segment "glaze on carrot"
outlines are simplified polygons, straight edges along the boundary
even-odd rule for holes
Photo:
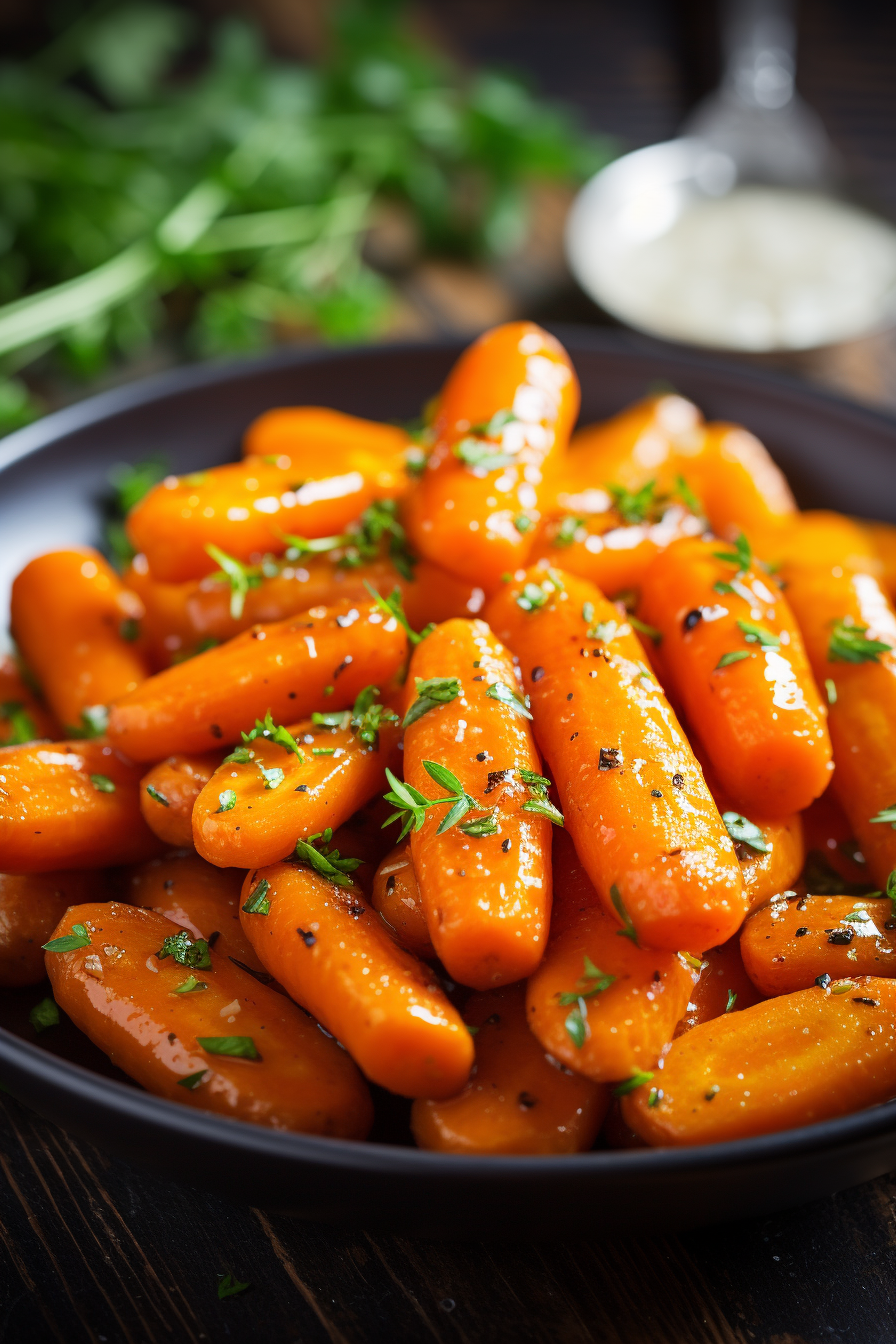
[[[220,764],[221,755],[219,751],[199,754],[175,753],[151,768],[140,781],[140,808],[145,821],[152,831],[167,844],[177,847],[193,847],[192,815],[194,806],[203,789]]]
[[[398,943],[424,960],[435,960],[437,955],[430,939],[410,851],[410,843],[406,838],[380,862],[373,879],[371,902],[395,937]]]
[[[108,875],[100,870],[64,871],[18,875],[0,874],[0,988],[17,988],[40,983],[45,977],[43,944],[47,941],[67,908],[88,899],[96,899],[106,893]]]
[[[810,987],[819,977],[837,980],[854,975],[896,977],[896,929],[891,902],[886,898],[860,898],[844,895],[825,896],[785,893],[745,921],[740,937],[740,949],[749,978],[765,996],[781,995]]]

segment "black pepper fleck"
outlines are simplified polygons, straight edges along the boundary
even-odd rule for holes
[[[573,693],[571,692],[567,694],[567,701],[571,701],[573,698]]]
[[[511,846],[511,842],[510,838],[508,838],[502,841],[501,848],[504,853],[509,853]]]
[[[599,760],[598,767],[599,771],[607,771],[619,768],[621,765],[621,753],[619,748],[613,747],[601,747],[599,751]]]
[[[223,736],[222,730],[219,725],[213,723],[210,726],[210,731],[213,737],[220,740]]]
[[[847,929],[835,929],[829,932],[827,943],[837,945],[849,945],[852,941],[855,935],[854,929],[849,928]]]
[[[386,886],[386,891],[389,895],[394,891],[396,883],[396,879],[394,875],[390,875],[387,879]]]
[[[317,940],[315,935],[312,932],[297,928],[297,933],[304,943],[306,947],[311,947],[315,945]]]
[[[796,929],[794,936],[797,937],[802,937],[808,934],[809,930],[807,926],[803,926]]]
[[[879,1002],[869,997],[854,997],[852,1001],[857,1004],[859,1004],[876,1007],[879,1006]]]
[[[672,783],[675,788],[681,789],[684,785],[684,779],[683,775],[679,773],[675,773],[672,778]]]
[[[520,1107],[527,1110],[533,1108],[537,1103],[537,1099],[533,1097],[527,1091],[521,1091],[518,1097],[518,1103]]]
[[[693,609],[686,614],[683,620],[683,629],[688,632],[695,628],[698,623],[702,620],[702,611],[699,609]]]
[[[820,987],[825,988],[830,985],[832,977],[827,973],[823,973],[816,978],[814,983]]]
[[[650,790],[652,798],[662,798],[663,796],[661,791],[657,789]]]
[[[476,754],[476,761],[483,762],[490,758],[486,751],[482,751]]]
[[[541,680],[545,673],[545,668],[541,666],[537,666],[532,669],[531,675],[531,679],[533,682],[537,682]]]

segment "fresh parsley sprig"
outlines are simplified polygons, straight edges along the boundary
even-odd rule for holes
[[[584,955],[583,961],[584,969],[583,975],[576,983],[574,990],[561,992],[558,996],[558,1001],[561,1006],[566,1006],[591,997],[603,992],[615,982],[617,977],[609,973],[601,971],[588,956]]]
[[[564,818],[562,814],[549,799],[547,791],[553,785],[551,780],[525,768],[521,768],[518,772],[520,779],[528,788],[531,796],[527,801],[522,804],[521,810],[537,814],[545,817],[555,825],[564,826]]]
[[[850,615],[833,622],[827,656],[829,662],[844,662],[858,664],[869,662],[878,662],[882,654],[892,652],[890,644],[868,637],[868,627],[856,623]]]
[[[384,828],[399,819],[403,820],[403,826],[398,838],[399,843],[411,830],[418,831],[423,827],[427,811],[434,807],[449,806],[449,811],[443,818],[436,833],[443,834],[474,809],[485,811],[466,791],[458,777],[438,762],[424,761],[423,766],[430,778],[448,791],[445,796],[430,800],[410,784],[399,780],[387,766],[385,773],[391,788],[384,796],[385,800],[397,809],[383,824]]]
[[[416,698],[405,715],[402,725],[405,729],[439,705],[452,702],[459,696],[461,688],[458,678],[440,677],[424,679],[417,677],[415,681]]]
[[[514,712],[524,718],[531,720],[533,717],[524,700],[510,687],[503,682],[497,681],[488,685],[485,693],[487,697],[497,701],[509,708]]]
[[[376,604],[388,617],[393,618],[400,624],[405,631],[410,642],[415,647],[432,632],[436,625],[431,622],[420,632],[413,631],[404,612],[401,591],[398,587],[394,588],[388,598],[384,598],[366,578],[363,583],[367,591]]]
[[[713,553],[714,557],[727,563],[734,564],[737,568],[739,577],[747,572],[751,568],[753,557],[751,545],[742,531],[733,543],[734,551],[721,551]]]
[[[254,728],[247,732],[241,732],[243,743],[247,744],[255,739],[263,738],[282,747],[287,752],[296,755],[300,762],[304,763],[304,754],[294,738],[284,726],[274,724],[271,711],[267,710],[263,721],[256,719]],[[235,759],[238,749],[227,758],[228,761]],[[245,761],[241,756],[240,761]]]
[[[780,647],[780,637],[762,626],[750,621],[738,619],[737,624],[744,636],[745,641],[750,644],[758,644],[763,648],[776,649]]]
[[[255,567],[247,566],[212,543],[205,545],[206,553],[219,565],[219,569],[211,576],[224,578],[231,590],[230,603],[230,615],[233,620],[240,620],[243,615],[246,597],[250,590],[259,587],[262,581],[262,573]]]
[[[322,832],[313,834],[304,839],[298,839],[291,859],[311,868],[337,886],[350,887],[354,885],[350,875],[361,865],[362,860],[348,856],[342,857],[338,849],[331,847],[332,828],[328,827]]]
[[[657,502],[655,495],[656,487],[656,480],[652,479],[634,492],[617,483],[608,483],[606,488],[612,499],[616,509],[625,523],[631,525],[646,522]]]
[[[211,969],[212,965],[207,939],[192,940],[186,930],[181,930],[177,934],[166,937],[160,950],[155,954],[160,961],[170,956],[179,964],[194,969]]]

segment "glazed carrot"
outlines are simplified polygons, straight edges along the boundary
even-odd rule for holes
[[[238,742],[241,730],[270,711],[278,724],[308,715],[324,701],[335,710],[350,706],[365,685],[373,683],[386,688],[405,657],[406,635],[395,618],[386,617],[375,605],[342,603],[329,608],[315,608],[287,621],[253,628],[220,647],[150,677],[143,686],[119,700],[110,714],[109,739],[135,760],[153,761],[173,752],[206,752],[219,743]]]
[[[824,707],[807,660],[798,626],[778,585],[753,568],[749,547],[695,538],[674,542],[648,569],[642,578],[639,618],[660,633],[659,657],[665,678],[684,708],[690,728],[698,736],[726,793],[740,810],[761,812],[767,818],[783,817],[805,808],[826,789],[833,768]]]
[[[676,1027],[675,1036],[729,1012],[739,1011],[752,1006],[763,997],[747,974],[741,955],[739,940],[736,936],[720,947],[709,949],[702,956],[703,965],[690,997],[686,1012]]]
[[[763,851],[755,849],[756,837],[750,828],[747,832],[754,841],[752,845],[736,838],[735,845],[739,860],[750,912],[760,909],[774,895],[791,887],[802,872],[805,860],[805,850],[800,814],[796,814],[776,821],[758,820],[751,823],[761,834],[761,841],[767,848]],[[739,821],[732,818],[727,809],[723,809],[723,816],[728,814],[735,837],[743,832]]]
[[[544,952],[551,914],[550,815],[562,820],[547,800],[544,778],[511,657],[483,622],[455,620],[443,623],[415,648],[410,666],[404,749],[404,779],[418,799],[448,800],[452,779],[459,780],[468,805],[430,807],[424,812],[400,812],[406,826],[414,825],[410,838],[412,860],[431,941],[452,979],[481,990],[516,981],[533,972]]]
[[[49,705],[68,733],[84,727],[82,715],[135,689],[148,675],[148,666],[134,645],[143,608],[137,596],[128,590],[98,551],[85,547],[47,553],[30,562],[14,580],[11,599],[11,625],[17,644],[42,687]]]
[[[385,463],[394,460],[403,463],[412,444],[405,430],[393,425],[360,418],[329,408],[313,406],[276,407],[261,414],[246,429],[243,442],[243,456],[259,458],[289,456],[291,468],[301,476],[314,477],[322,465],[344,460],[349,454],[363,450]]]
[[[896,977],[896,923],[889,898],[857,898],[845,895],[800,897],[786,893],[746,921],[740,936],[740,950],[749,977],[765,996],[781,995],[811,987],[821,976],[836,980],[855,975]]]
[[[857,977],[783,996],[702,1024],[673,1041],[652,1087],[641,1087],[622,1100],[623,1118],[651,1145],[685,1146],[738,1139],[831,1119],[889,1099],[896,1090],[896,981],[872,977]]]
[[[225,957],[263,983],[271,983],[273,979],[265,970],[242,929],[239,912],[241,889],[246,872],[235,869],[223,870],[208,864],[192,851],[166,854],[122,871],[118,877],[119,894],[128,904],[152,909],[189,933],[193,939],[206,939],[220,957]]]
[[[61,731],[57,722],[47,708],[28,685],[14,659],[8,655],[0,655],[0,745],[19,745],[39,738],[52,739],[60,736]]]
[[[695,757],[663,693],[643,661],[643,650],[629,625],[593,585],[572,576],[530,570],[520,582],[508,586],[489,603],[485,614],[496,633],[519,655],[525,689],[530,694],[538,738],[557,784],[566,823],[583,863],[607,910],[628,923],[645,946],[697,953],[734,935],[746,912],[747,903],[736,855]]]
[[[795,568],[801,571],[821,567],[826,569],[834,565],[850,572],[869,573],[881,578],[883,566],[864,527],[855,520],[833,511],[816,510],[799,513],[785,525],[767,533],[756,528],[749,538],[756,551],[774,572],[789,582]]]
[[[889,523],[861,521],[859,525],[865,533],[881,565],[880,581],[892,602],[896,596],[896,527]]]
[[[587,1151],[592,1145],[609,1107],[608,1089],[571,1073],[548,1058],[526,1025],[525,990],[521,984],[472,995],[464,1008],[464,1019],[475,1032],[476,1068],[460,1095],[446,1100],[416,1100],[412,1108],[411,1127],[418,1147],[437,1151],[470,1154],[559,1154]]]
[[[427,557],[488,590],[499,582],[501,574],[526,563],[540,514],[539,498],[545,479],[564,450],[579,408],[579,386],[567,354],[554,338],[532,323],[514,322],[488,331],[463,353],[442,388],[434,427],[435,444],[422,477],[406,501],[407,525],[413,546]]]
[[[151,671],[157,671],[198,652],[203,637],[196,635],[186,604],[197,587],[195,579],[179,583],[161,583],[150,575],[148,562],[143,554],[137,554],[122,575],[125,585],[139,597],[144,609],[144,615],[140,623],[140,637],[136,645],[146,658]],[[215,590],[221,592],[223,601],[229,606],[229,587],[226,592],[215,580]],[[210,639],[205,647],[212,646]]]
[[[437,955],[431,942],[410,852],[410,845],[407,839],[393,849],[380,863],[374,876],[371,903],[394,935],[399,944],[423,959],[434,960]]]
[[[222,754],[218,751],[200,754],[177,753],[152,767],[140,781],[140,808],[145,821],[152,831],[167,844],[178,847],[193,847],[192,815],[194,806],[203,789],[220,764]]]
[[[455,1095],[465,1083],[473,1061],[473,1041],[458,1014],[436,984],[434,974],[407,951],[400,949],[356,888],[339,885],[308,866],[284,863],[249,872],[243,889],[242,925],[264,965],[295,999],[336,1036],[369,1079],[401,1095],[439,1098]],[[346,875],[336,869],[334,874],[344,882]],[[329,858],[321,866],[333,868]]]
[[[299,1009],[203,944],[194,942],[173,923],[152,911],[114,903],[72,906],[54,932],[73,950],[47,951],[47,967],[57,1004],[118,1067],[149,1091],[174,1101],[276,1129],[363,1139],[373,1119],[368,1091],[351,1060]]]
[[[391,840],[384,824],[394,809],[377,794],[354,813],[352,817],[334,831],[332,843],[345,857],[358,858],[360,865],[352,874],[355,883],[370,900],[375,873],[380,863],[390,851]]]
[[[681,954],[638,947],[628,938],[619,936],[618,922],[604,911],[585,871],[567,837],[558,837],[554,879],[557,892],[557,918],[544,960],[527,985],[528,1026],[549,1055],[596,1082],[626,1079],[653,1067],[686,1009],[701,962]]]
[[[139,802],[139,785],[142,768],[127,761],[103,739],[0,747],[0,853],[5,869],[20,873],[50,872],[63,868],[94,868],[139,861],[159,852],[160,842],[142,819]]]
[[[699,496],[713,530],[720,536],[732,539],[740,532],[748,534],[771,532],[788,527],[797,513],[797,506],[785,477],[758,438],[740,426],[723,422],[714,422],[707,425],[701,452],[685,470]]]
[[[45,977],[43,944],[49,939],[67,907],[105,893],[108,875],[101,871],[63,871],[15,876],[0,873],[0,988],[16,988],[40,983]]]
[[[313,477],[307,479],[286,453],[272,460],[257,456],[183,477],[170,476],[148,492],[127,517],[126,530],[134,549],[146,556],[152,575],[163,582],[177,582],[211,573],[218,567],[218,558],[208,553],[209,544],[244,563],[268,553],[281,554],[288,548],[287,534],[314,538],[338,534],[375,499],[393,497],[405,490],[404,449],[411,443],[405,436],[402,449],[386,458],[353,446],[318,457]]]
[[[680,469],[678,456],[692,457],[699,454],[704,442],[703,416],[693,403],[675,393],[646,397],[605,421],[579,428],[572,437],[561,490],[576,492],[591,489],[605,490],[608,483],[615,483],[629,491],[636,491],[653,479],[661,490],[670,490]]]
[[[852,828],[831,787],[801,815],[807,859],[806,868],[813,870],[813,892],[817,894],[862,894],[861,889],[867,892],[871,886],[865,858],[853,837]],[[778,890],[794,886],[794,881],[782,883]],[[825,890],[821,891],[820,881],[824,881]]]
[[[884,889],[890,871],[896,866],[896,812],[888,816],[896,803],[896,647],[896,615],[875,578],[868,574],[850,573],[836,562],[824,568],[790,565],[786,571],[788,599],[799,621],[817,682],[826,688],[830,730],[836,768],[833,789],[849,819],[873,881]]]
[[[308,719],[276,732],[259,733],[249,744],[236,748],[212,775],[199,795],[192,813],[193,838],[198,853],[218,867],[258,867],[287,858],[299,838],[341,825],[373,794],[385,786],[385,765],[399,766],[397,716],[378,702],[377,687],[372,687],[356,701],[356,710],[316,715],[324,724]]]

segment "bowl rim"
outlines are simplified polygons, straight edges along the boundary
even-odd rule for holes
[[[369,1140],[351,1140],[276,1130],[170,1101],[56,1055],[0,1026],[0,1060],[11,1092],[41,1110],[37,1096],[54,1095],[101,1108],[110,1118],[152,1125],[172,1137],[209,1142],[216,1147],[235,1147],[258,1157],[389,1176],[520,1177],[580,1177],[586,1174],[657,1176],[762,1164],[839,1148],[881,1136],[896,1127],[896,1099],[828,1120],[752,1137],[694,1146],[599,1150],[564,1155],[452,1154]],[[427,352],[451,354],[469,343],[463,336],[423,342],[407,341],[341,348],[285,349],[263,355],[182,366],[99,393],[50,414],[0,440],[0,474],[41,449],[76,432],[140,407],[229,381],[296,366]],[[832,407],[896,438],[896,416],[782,374],[678,347],[635,333],[566,324],[547,324],[574,356],[577,352],[659,358],[684,372],[726,378],[813,404]]]

